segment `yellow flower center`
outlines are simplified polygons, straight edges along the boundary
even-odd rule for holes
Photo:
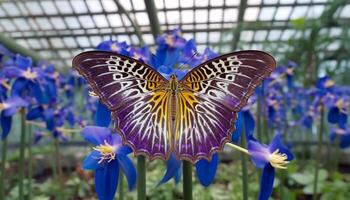
[[[166,44],[167,44],[172,47],[173,47],[175,43],[174,39],[175,38],[169,35],[167,35],[165,39],[166,39]]]
[[[99,154],[101,155],[98,162],[100,164],[105,161],[110,162],[116,158],[116,152],[115,154],[116,146],[115,146],[110,145],[105,139],[104,144],[101,144],[93,148],[95,150],[101,153]]]
[[[292,75],[294,70],[294,68],[288,68],[286,72],[288,75]]]
[[[334,81],[329,79],[329,80],[326,81],[325,85],[327,88],[332,86],[336,83]]]
[[[120,49],[116,43],[113,43],[111,46],[111,50],[115,52],[119,52],[120,50]]]
[[[0,110],[4,110],[4,109],[8,108],[8,104],[6,103],[0,103]]]
[[[36,78],[37,78],[38,75],[37,72],[32,71],[29,69],[24,72],[24,77],[28,79],[32,80]]]
[[[282,169],[284,169],[288,168],[285,166],[290,162],[286,160],[288,159],[286,154],[283,154],[279,153],[279,149],[276,149],[273,153],[268,156],[268,159],[271,165],[275,168]]]

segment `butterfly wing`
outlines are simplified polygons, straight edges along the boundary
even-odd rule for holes
[[[152,159],[159,157],[165,159],[169,156],[170,152],[171,137],[169,137],[170,133],[169,109],[170,93],[164,89],[168,86],[168,81],[146,64],[125,56],[110,52],[96,51],[88,51],[77,55],[73,60],[73,67],[88,81],[94,92],[98,95],[100,99],[112,112],[116,128],[123,138],[123,142],[132,147],[136,155],[141,154],[146,154]]]
[[[180,88],[177,94],[177,102],[178,112],[176,120],[175,139],[175,154],[181,159],[186,159],[195,162],[200,158],[210,159],[213,153],[223,148],[224,144],[230,140],[231,134],[234,130],[234,123],[237,117],[237,113],[246,103],[249,97],[253,94],[254,90],[262,81],[266,77],[271,73],[276,66],[276,62],[272,56],[264,52],[258,51],[241,51],[224,55],[210,60],[200,65],[192,70],[179,82]]]

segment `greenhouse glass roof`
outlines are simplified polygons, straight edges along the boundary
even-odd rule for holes
[[[155,0],[149,5],[150,0],[104,0],[100,1],[94,0],[76,0],[72,1],[62,0],[51,0],[31,1],[3,1],[0,5],[0,31],[9,37],[13,38],[20,44],[39,53],[41,57],[49,60],[56,65],[70,66],[72,57],[79,52],[93,48],[103,40],[111,38],[120,41],[125,41],[134,46],[141,45],[140,34],[145,45],[154,45],[155,34],[180,27],[185,38],[195,38],[199,52],[208,46],[221,53],[228,52],[237,49],[262,49],[274,52],[277,56],[288,51],[288,41],[308,35],[313,25],[303,23],[305,19],[313,19],[316,24],[333,1],[325,0],[200,0],[193,1],[189,0]],[[325,34],[334,39],[322,49],[324,54],[330,54],[339,50],[342,44],[341,38],[344,34],[349,36],[350,10],[350,1],[341,6],[332,14],[331,19],[317,34]]]

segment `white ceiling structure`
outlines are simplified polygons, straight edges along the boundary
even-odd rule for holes
[[[243,0],[153,0],[155,9],[151,9],[145,4],[148,0],[92,0],[41,0],[15,1],[11,0],[0,2],[0,31],[23,46],[37,52],[41,57],[46,59],[58,66],[69,66],[73,56],[79,52],[93,48],[102,41],[111,38],[121,41],[125,41],[134,46],[140,46],[140,40],[133,26],[137,26],[145,44],[154,46],[155,26],[162,32],[181,27],[184,37],[188,39],[195,38],[199,51],[208,46],[221,53],[228,52],[237,49],[260,49],[269,48],[274,45],[278,46],[278,53],[282,53],[288,49],[287,41],[291,38],[297,38],[302,36],[302,31],[296,30],[293,26],[293,22],[299,19],[318,19],[327,8],[331,2],[330,0],[247,0],[244,9],[240,4]],[[321,33],[329,34],[329,37],[336,38],[344,34],[350,35],[349,29],[344,27],[350,20],[350,2],[340,7],[332,16],[340,23],[331,25],[320,30]],[[334,51],[338,49],[341,42],[335,39],[331,44],[325,47],[324,51]],[[158,17],[157,21],[150,22],[150,16]],[[127,15],[121,11],[125,9]],[[265,47],[267,42],[270,47]]]

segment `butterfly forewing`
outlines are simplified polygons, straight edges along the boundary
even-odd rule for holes
[[[134,59],[110,52],[96,51],[89,51],[77,55],[73,60],[73,67],[82,75],[87,79],[93,90],[108,107],[112,112],[116,127],[122,136],[124,141],[133,148],[136,154],[146,154],[152,159],[156,157],[166,158],[170,153],[171,136],[170,138],[169,110],[170,94],[166,89],[169,83],[157,72],[147,65]]]
[[[231,134],[234,130],[233,122],[235,121],[237,112],[244,106],[256,87],[260,84],[263,79],[269,75],[276,66],[274,58],[265,52],[257,51],[240,51],[221,56],[208,61],[191,70],[180,82],[180,88],[177,97],[177,105],[179,106],[176,121],[175,148],[175,152],[179,158],[190,160],[194,162],[200,157],[210,159],[212,154],[216,151],[223,148],[223,145],[230,140]]]

